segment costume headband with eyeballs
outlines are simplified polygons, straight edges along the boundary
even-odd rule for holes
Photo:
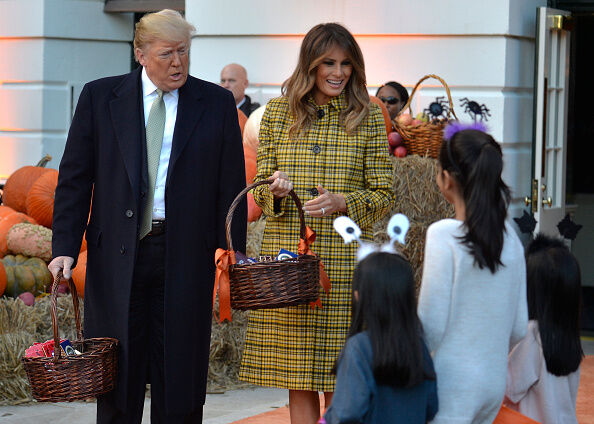
[[[378,251],[400,254],[394,247],[394,242],[397,241],[404,246],[405,242],[405,237],[410,225],[408,218],[402,214],[396,214],[388,221],[387,231],[390,241],[379,246],[374,243],[365,242],[360,239],[361,234],[361,230],[353,220],[345,216],[340,216],[335,219],[333,223],[334,228],[342,237],[347,245],[355,240],[360,244],[357,253],[357,260],[360,261],[371,253]]]

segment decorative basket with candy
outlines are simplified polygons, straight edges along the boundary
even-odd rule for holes
[[[280,257],[259,258],[258,262],[248,258],[238,261],[233,246],[230,232],[233,214],[240,201],[251,189],[264,184],[271,184],[272,180],[265,180],[250,185],[237,195],[229,209],[226,220],[227,250],[218,249],[215,258],[217,265],[217,278],[215,284],[215,295],[218,289],[219,297],[220,319],[230,319],[230,308],[242,310],[277,308],[311,303],[319,299],[320,287],[320,274],[325,275],[320,270],[320,259],[311,252],[309,246],[315,238],[315,233],[306,227],[301,201],[293,190],[289,193],[298,208],[300,222],[300,244],[298,254],[294,257],[281,250]]]
[[[54,280],[51,294],[52,308],[51,312],[54,338],[44,343],[35,344],[29,348],[21,359],[31,387],[33,396],[37,401],[58,402],[87,399],[111,391],[115,385],[117,369],[117,350],[118,340],[111,338],[96,338],[84,339],[82,334],[77,291],[72,279],[68,280],[74,306],[77,335],[78,339],[68,343],[58,337],[57,304],[58,287],[62,278],[61,271]]]

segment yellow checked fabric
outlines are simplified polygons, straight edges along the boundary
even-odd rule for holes
[[[310,190],[319,184],[331,192],[344,194],[347,202],[348,215],[360,226],[364,238],[370,240],[372,224],[386,213],[394,198],[392,187],[392,169],[382,113],[378,105],[370,104],[371,112],[355,134],[348,136],[339,121],[340,111],[346,108],[345,96],[339,95],[321,108],[325,116],[316,120],[312,128],[297,140],[288,140],[288,130],[291,124],[287,99],[283,97],[271,100],[267,106],[261,122],[257,160],[258,166],[256,182],[267,178],[276,170],[286,171],[294,185],[294,190],[303,203],[316,197]],[[306,217],[306,224],[316,231],[317,238],[311,249],[322,259],[332,284],[329,296],[321,292],[322,309],[303,306],[251,312],[240,374],[242,380],[260,385],[300,390],[333,391],[335,382],[331,369],[344,343],[350,322],[351,306],[351,278],[356,262],[357,243],[346,244],[333,228],[334,214],[320,218]],[[254,189],[255,200],[263,209],[268,218],[260,254],[276,255],[282,247],[296,253],[299,239],[299,219],[295,205],[290,197],[283,200],[281,213],[274,215],[272,197],[266,185]]]

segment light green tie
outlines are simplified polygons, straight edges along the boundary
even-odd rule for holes
[[[146,127],[146,137],[148,176],[148,188],[143,207],[143,217],[139,235],[140,239],[144,237],[150,232],[152,225],[152,212],[154,201],[154,194],[157,174],[159,163],[165,125],[166,115],[166,110],[163,98],[164,93],[161,89],[156,89],[158,95],[151,107]]]

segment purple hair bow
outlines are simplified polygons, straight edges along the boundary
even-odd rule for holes
[[[474,122],[469,124],[467,123],[463,123],[459,121],[452,121],[445,127],[443,136],[445,140],[449,140],[458,132],[464,130],[476,130],[481,131],[487,133],[487,128],[484,123],[480,122]]]

